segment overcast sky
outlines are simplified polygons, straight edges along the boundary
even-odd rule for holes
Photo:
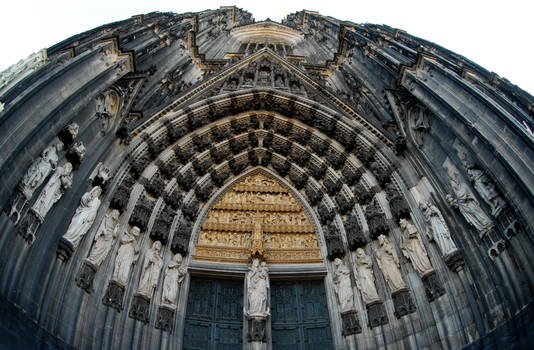
[[[329,0],[283,1],[272,0],[254,1],[236,1],[232,3],[204,0],[90,0],[77,1],[53,0],[30,1],[24,0],[3,0],[0,5],[0,41],[2,46],[0,57],[0,72],[31,53],[50,46],[73,35],[110,22],[124,19],[133,15],[157,11],[170,11],[178,13],[218,8],[223,5],[235,5],[251,12],[257,21],[267,19],[280,21],[285,15],[305,8],[343,20],[347,20],[357,23],[370,23],[385,24],[405,30],[409,33],[434,42],[468,58],[485,68],[496,73],[534,95],[534,0],[485,1],[473,0],[444,0],[440,1],[404,0],[391,1],[367,0],[333,1]]]

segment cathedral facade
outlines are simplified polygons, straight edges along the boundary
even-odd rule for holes
[[[194,13],[150,13],[105,25],[75,36],[19,62],[0,75],[0,230],[0,349],[430,349],[527,348],[534,335],[533,287],[534,225],[534,98],[503,78],[442,47],[387,26],[346,22],[305,10],[289,15],[281,22],[255,22],[251,14],[234,6]]]

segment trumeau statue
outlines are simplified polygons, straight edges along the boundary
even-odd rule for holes
[[[115,209],[106,214],[100,225],[94,238],[94,243],[90,253],[86,260],[94,266],[98,268],[107,256],[110,250],[114,240],[117,235],[117,231],[119,226],[119,211]]]
[[[184,278],[187,271],[185,267],[182,264],[182,256],[179,252],[173,256],[173,257],[168,266],[165,273],[165,277],[163,287],[162,303],[168,305],[174,306],[178,295],[178,288]]]
[[[386,236],[382,235],[377,237],[380,244],[380,248],[375,252],[377,258],[377,262],[392,293],[393,293],[401,289],[406,288],[406,285],[402,278],[400,270],[400,264],[397,256],[395,251],[393,247],[389,242]]]
[[[493,228],[493,223],[480,206],[479,202],[475,198],[468,187],[466,183],[457,181],[451,177],[450,184],[455,196],[449,194],[446,197],[447,201],[455,208],[457,208],[469,224],[476,228],[480,235],[483,235]]]
[[[401,219],[399,223],[403,233],[402,236],[402,251],[405,257],[410,260],[414,268],[421,277],[433,270],[426,251],[420,239],[417,229],[410,220]]]
[[[122,284],[122,285],[126,285],[127,283],[131,267],[131,266],[136,260],[139,253],[139,248],[138,244],[137,239],[140,233],[140,229],[135,226],[131,229],[130,233],[126,232],[122,236],[120,245],[115,261],[115,267],[112,279]]]
[[[161,255],[161,248],[162,246],[160,241],[155,241],[150,249],[148,249],[145,256],[141,274],[140,282],[137,292],[151,298],[155,288],[156,288],[160,273],[163,263]]]
[[[82,197],[79,205],[63,238],[72,244],[73,249],[76,249],[84,235],[85,235],[92,225],[96,217],[97,212],[101,202],[99,197],[100,197],[102,191],[99,186],[95,186],[90,191],[85,193]]]
[[[247,274],[247,286],[248,306],[246,312],[247,315],[252,316],[267,316],[269,313],[267,302],[269,285],[268,269],[266,266],[265,262],[259,263],[259,259],[255,258]]]
[[[30,200],[35,189],[39,187],[50,173],[56,168],[58,161],[58,155],[57,153],[63,149],[63,142],[58,142],[46,148],[42,152],[40,158],[33,163],[27,171],[19,186],[20,190],[28,201]]]
[[[350,276],[350,271],[348,267],[344,265],[342,260],[337,257],[334,261],[334,268],[333,279],[335,290],[337,295],[341,310],[341,312],[349,311],[354,309],[354,300],[353,293]]]
[[[468,175],[475,189],[487,204],[491,207],[492,212],[491,214],[497,218],[506,205],[505,201],[499,194],[494,184],[484,172],[476,168],[468,168]]]
[[[365,252],[361,247],[356,250],[356,284],[361,293],[363,300],[365,304],[369,304],[380,299],[377,292],[375,284],[375,278],[373,273],[372,264],[372,260]]]
[[[66,189],[70,188],[72,184],[72,167],[71,163],[67,163],[63,166],[58,167],[39,195],[36,201],[31,208],[32,212],[35,213],[40,222],[42,222],[49,211],[52,207],[61,197]]]
[[[457,250],[458,249],[455,244],[451,237],[451,235],[443,217],[442,217],[441,213],[436,206],[429,202],[422,202],[420,205],[426,220],[428,226],[427,230],[427,234],[429,237],[429,239],[435,241],[439,248],[443,256],[445,256]]]

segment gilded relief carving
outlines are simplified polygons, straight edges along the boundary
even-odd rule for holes
[[[224,195],[220,201],[213,206],[208,216],[202,225],[195,251],[194,257],[199,260],[237,262],[248,263],[252,254],[261,254],[268,263],[309,263],[322,261],[314,229],[300,206],[287,190],[275,181],[261,174],[249,176]]]

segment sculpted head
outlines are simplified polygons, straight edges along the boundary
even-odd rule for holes
[[[388,243],[387,237],[384,235],[382,234],[378,236],[378,240],[381,246],[382,246]]]
[[[138,237],[141,231],[139,227],[135,226],[133,226],[130,232],[131,232],[131,233],[134,237]]]
[[[153,244],[152,248],[157,252],[160,252],[162,245],[160,241],[155,241]]]
[[[401,228],[401,229],[405,229],[407,226],[407,220],[405,218],[401,218],[403,219],[400,219],[399,224]]]
[[[419,204],[420,209],[424,211],[428,208],[428,203],[425,201],[421,201]]]
[[[364,257],[365,255],[365,250],[364,252],[363,248],[357,248],[356,253],[358,258],[360,259]]]
[[[179,264],[181,264],[183,260],[183,258],[181,254],[180,253],[176,253],[174,256],[174,261],[178,263]]]
[[[72,171],[73,167],[71,163],[69,162],[67,162],[63,167],[65,173],[70,173]]]
[[[114,220],[112,221],[117,221],[119,217],[120,214],[118,210],[117,209],[113,209],[110,214],[112,219]]]
[[[92,196],[92,198],[97,198],[101,195],[102,191],[101,187],[97,186],[95,187],[91,190]]]
[[[342,264],[342,260],[340,258],[336,258],[334,261],[334,265],[337,267],[338,267]]]

